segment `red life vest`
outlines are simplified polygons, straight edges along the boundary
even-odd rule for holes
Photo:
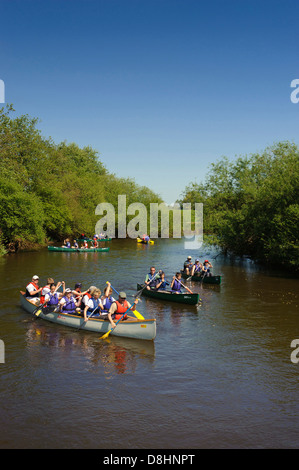
[[[115,319],[117,320],[121,318],[123,314],[127,311],[129,307],[127,302],[126,299],[122,305],[120,302],[116,301],[117,306],[117,310],[115,314]],[[125,319],[127,318],[127,314],[123,316],[123,319]]]
[[[43,289],[47,287],[47,285],[43,287],[41,292],[40,299],[41,304],[44,304],[45,300],[45,295],[47,294],[42,294],[42,291],[45,290]],[[50,289],[49,290],[50,292]]]
[[[35,290],[39,290],[39,286],[33,281],[31,281],[31,282],[27,284],[26,289],[26,297],[31,297],[31,295],[29,291],[27,289],[30,284],[34,286]],[[39,296],[39,293],[38,293],[36,294],[35,295],[35,296]]]

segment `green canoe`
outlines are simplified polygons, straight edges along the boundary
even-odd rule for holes
[[[192,305],[196,305],[199,301],[199,294],[197,293],[189,294],[191,293],[185,293],[179,294],[173,293],[169,291],[163,291],[149,290],[145,288],[142,292],[142,295],[149,297],[154,298],[165,301],[169,301],[178,303],[182,303]],[[137,289],[138,291],[142,289],[144,285],[137,284]]]
[[[73,248],[66,248],[62,247],[48,246],[48,250],[50,251],[57,252],[107,252],[111,249],[109,247],[103,248],[85,248],[87,249],[81,248],[77,248],[79,249]]]
[[[188,274],[184,273],[181,270],[182,278],[197,282],[202,282],[205,284],[216,284],[220,285],[221,283],[221,275],[211,276],[205,276],[198,274],[191,277]]]
[[[89,238],[86,239],[76,238],[74,239],[78,241],[79,242],[85,242],[83,241],[91,242],[94,240]],[[99,242],[107,242],[112,240],[112,238],[101,238],[96,240]]]

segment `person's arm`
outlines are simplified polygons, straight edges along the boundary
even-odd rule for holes
[[[33,288],[35,287],[33,285],[31,290],[31,288],[27,288],[27,289],[29,292],[31,296],[35,296],[36,295],[40,292],[41,292],[43,288],[42,287],[37,290]]]
[[[108,314],[108,319],[113,329],[116,326],[112,318],[112,314],[115,313],[117,307],[116,303],[113,303],[110,307]]]
[[[87,316],[87,312],[89,307],[87,304],[86,307],[85,306],[83,314],[84,316],[84,321],[86,322],[88,320]]]

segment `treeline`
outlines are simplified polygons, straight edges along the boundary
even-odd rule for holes
[[[235,255],[248,255],[253,259],[271,266],[284,267],[293,271],[299,271],[299,244],[298,240],[299,226],[299,150],[297,146],[289,142],[280,142],[266,149],[263,153],[240,157],[233,162],[224,157],[216,163],[211,165],[210,170],[204,182],[199,184],[192,182],[186,187],[179,202],[203,202],[204,226],[204,234],[211,233],[211,240],[225,251]]]
[[[75,237],[83,232],[92,236],[99,216],[94,214],[96,206],[102,202],[108,202],[117,207],[119,193],[126,195],[127,205],[137,201],[143,203],[148,209],[150,202],[162,202],[161,198],[146,187],[137,185],[134,180],[129,178],[120,178],[110,173],[100,160],[97,151],[89,147],[80,148],[74,143],[68,144],[64,142],[57,144],[50,138],[43,137],[37,127],[38,119],[25,115],[13,117],[14,108],[10,105],[0,109],[0,154],[1,162],[0,185],[0,247],[9,250],[21,249],[54,240],[61,240],[66,237]]]

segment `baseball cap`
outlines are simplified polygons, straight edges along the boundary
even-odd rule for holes
[[[124,292],[120,292],[119,295],[119,297],[125,299],[126,297],[126,293]]]
[[[36,280],[39,279],[39,276],[35,275],[31,278]]]

